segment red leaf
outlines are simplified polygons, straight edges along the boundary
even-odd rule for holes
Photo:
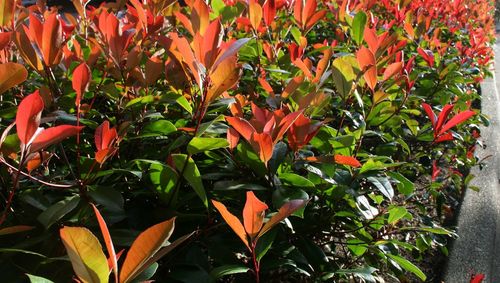
[[[268,206],[257,198],[252,191],[247,191],[246,198],[246,202],[243,211],[243,221],[245,229],[248,235],[253,239],[259,232],[262,227],[265,214],[265,210],[267,210]]]
[[[212,199],[212,203],[222,216],[224,220],[231,228],[236,234],[243,242],[250,251],[250,246],[248,242],[247,235],[245,231],[245,229],[243,225],[239,220],[238,218],[228,211],[225,205],[217,201],[213,200]]]
[[[275,0],[268,0],[263,4],[264,21],[267,26],[270,26],[273,22],[276,15],[276,4]]]
[[[84,92],[87,91],[91,77],[91,73],[90,69],[86,63],[82,63],[74,69],[73,73],[72,86],[76,93],[76,98],[75,102],[76,106],[79,106],[80,104],[81,99]]]
[[[16,127],[18,136],[20,141],[26,146],[30,140],[37,130],[40,124],[41,115],[44,105],[42,98],[39,94],[38,89],[34,92],[23,99],[19,105],[17,112],[16,119]]]
[[[450,104],[448,104],[444,106],[437,119],[436,124],[434,128],[435,135],[438,135],[441,131],[442,126],[453,109],[454,106]]]
[[[62,125],[53,127],[43,130],[39,135],[38,134],[32,143],[30,149],[33,152],[38,151],[63,140],[67,138],[75,135],[84,128],[83,126]]]
[[[434,63],[434,55],[432,51],[428,50],[424,50],[418,46],[417,51],[420,54],[430,67],[433,67]]]
[[[436,120],[436,116],[432,109],[432,108],[429,104],[425,103],[422,103],[422,107],[423,107],[427,115],[431,121],[433,128],[435,128]]]
[[[472,276],[470,283],[479,283],[483,282],[483,281],[485,277],[485,275],[481,273],[477,274],[476,274]]]
[[[444,133],[455,126],[463,122],[464,122],[470,118],[475,115],[475,112],[470,110],[465,110],[467,111],[460,112],[460,113],[456,115],[445,124],[443,126],[438,134],[442,134]]]
[[[246,120],[243,119],[238,117],[226,117],[227,122],[246,140],[249,141],[251,140],[252,133],[256,132],[255,131],[254,127]]]
[[[105,241],[106,248],[108,252],[109,257],[115,278],[115,282],[118,282],[118,272],[117,255],[116,255],[112,240],[106,223],[104,219],[95,205],[91,203],[91,205],[94,211],[98,221],[101,232]]]

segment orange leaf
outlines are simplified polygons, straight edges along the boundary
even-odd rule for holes
[[[256,0],[249,0],[249,17],[252,27],[256,30],[259,28],[261,20],[262,20],[262,8]]]
[[[223,93],[234,86],[238,81],[240,77],[240,69],[237,64],[237,60],[236,55],[228,58],[219,64],[215,70],[210,74],[211,85],[208,90],[205,104],[207,105],[213,101],[217,98]]]
[[[191,21],[193,28],[194,33],[198,33],[204,36],[206,30],[209,24],[209,16],[210,12],[208,7],[205,1],[201,0],[196,0],[193,5],[191,15]]]
[[[59,64],[62,54],[61,48],[62,42],[62,31],[60,23],[57,17],[57,13],[53,13],[48,16],[43,25],[42,44],[40,47],[43,55],[43,60],[47,66],[51,66]]]
[[[155,225],[147,229],[136,238],[127,254],[121,270],[119,282],[124,283],[131,282],[135,277],[139,275],[139,272],[143,266],[147,263],[149,259],[155,255],[170,237],[175,227],[175,217]]]
[[[31,145],[30,150],[32,152],[38,151],[63,140],[67,138],[75,135],[79,132],[84,128],[83,126],[61,125],[43,130],[40,134],[36,136]]]
[[[297,66],[304,74],[306,76],[310,79],[314,77],[313,76],[310,70],[307,66],[302,59],[298,58],[294,61],[293,60],[293,64]]]
[[[11,40],[12,32],[0,32],[0,50],[2,50],[9,44]]]
[[[316,68],[316,74],[314,79],[313,82],[319,82],[325,71],[330,63],[330,60],[333,54],[332,50],[330,47],[323,52],[323,56],[319,61]]]
[[[390,64],[385,70],[383,76],[383,80],[385,81],[391,78],[397,74],[402,70],[403,66],[403,62],[397,62]]]
[[[24,98],[19,105],[16,116],[16,127],[18,136],[20,141],[26,146],[30,140],[37,130],[40,124],[41,115],[44,105],[42,98],[39,94],[38,90]]]
[[[267,167],[267,162],[271,159],[273,151],[273,141],[271,137],[268,133],[256,133],[254,132],[251,137],[250,143],[254,149],[254,150],[258,152],[260,158],[266,165]]]
[[[370,51],[374,54],[376,54],[379,47],[379,45],[377,33],[375,28],[365,28],[364,33],[364,39],[367,44],[368,44],[369,48]]]
[[[230,150],[233,150],[237,145],[239,141],[240,136],[238,132],[233,128],[229,127],[227,130],[227,142],[228,140]]]
[[[192,50],[186,38],[181,38],[175,33],[173,32],[169,34],[173,42],[176,46],[178,51],[183,56],[177,59],[181,62],[185,62],[187,66],[191,72],[195,80],[200,87],[202,83],[200,71],[198,65],[201,63],[196,60]]]
[[[106,223],[104,219],[97,208],[94,204],[90,203],[94,211],[98,221],[99,225],[108,253],[109,257],[111,260],[111,266],[113,270],[115,278],[115,282],[118,282],[118,270],[117,257],[109,231]]]
[[[243,220],[245,229],[248,235],[253,239],[259,232],[262,227],[265,214],[265,210],[267,210],[268,206],[257,198],[252,191],[247,191],[246,198],[246,202],[243,211]]]
[[[373,91],[377,83],[377,71],[375,58],[373,53],[366,47],[362,46],[356,54],[357,60],[359,64],[362,71],[364,71],[364,77],[367,84],[370,88]]]
[[[343,165],[347,165],[352,167],[356,167],[356,168],[361,166],[361,164],[356,158],[349,156],[345,156],[337,154],[335,154],[334,157],[335,163]]]
[[[18,49],[25,62],[29,64],[33,68],[38,71],[43,70],[43,66],[41,61],[36,52],[33,48],[28,35],[29,30],[25,25],[21,25],[15,32],[15,42]]]
[[[153,85],[156,81],[161,75],[164,67],[164,62],[158,57],[154,56],[152,57],[147,59],[145,66],[145,82],[147,86]]]
[[[250,246],[248,242],[247,235],[245,231],[245,229],[243,225],[239,220],[238,218],[228,211],[225,205],[217,201],[213,200],[212,201],[212,202],[215,207],[219,212],[225,221],[243,242],[250,251]]]
[[[114,141],[117,137],[117,133],[116,128],[112,128],[110,129],[109,121],[105,120],[96,130],[94,136],[95,143],[98,150],[109,148]]]
[[[202,54],[203,54],[201,58],[199,58],[207,69],[210,69],[212,65],[215,61],[217,57],[219,51],[218,47],[220,43],[219,41],[221,30],[221,25],[218,19],[210,24],[206,30],[203,37],[202,50]]]
[[[0,64],[0,94],[4,93],[7,90],[23,82],[27,79],[28,73],[26,69],[23,65],[16,63],[10,62],[6,62],[8,63]]]
[[[86,62],[82,63],[74,69],[73,74],[72,82],[72,86],[76,93],[76,97],[75,102],[76,106],[79,106],[81,101],[82,96],[85,91],[87,91],[91,77],[91,73],[90,69],[86,63],[84,63]]]
[[[282,98],[286,98],[295,92],[296,89],[301,85],[304,80],[304,76],[299,76],[292,78],[288,83],[283,92],[281,95]]]
[[[264,227],[261,229],[256,238],[257,239],[273,228],[273,227],[286,218],[299,209],[306,205],[308,201],[306,200],[302,200],[296,199],[298,200],[292,200],[286,203],[281,207],[277,213],[273,215],[269,221],[265,223]]]
[[[48,160],[51,156],[52,155],[48,152],[45,151],[41,152],[36,152],[29,155],[26,159],[26,167],[29,172],[30,172],[39,167],[42,163],[43,162]]]
[[[252,140],[251,139],[252,133],[256,132],[255,131],[254,127],[246,120],[238,117],[225,117],[228,123],[244,138],[248,141]]]

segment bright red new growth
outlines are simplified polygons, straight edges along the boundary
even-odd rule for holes
[[[97,150],[95,154],[96,163],[97,162],[101,164],[116,151],[116,147],[114,145],[118,138],[118,136],[116,128],[110,128],[109,121],[105,121],[95,130],[94,138]]]
[[[79,106],[81,101],[82,95],[83,95],[85,91],[87,91],[91,78],[91,72],[89,67],[85,62],[77,66],[73,72],[73,75],[72,86],[76,93],[76,97],[75,102],[76,106]]]
[[[40,95],[38,89],[35,92],[29,95],[22,100],[18,107],[16,118],[16,123],[17,133],[20,141],[26,146],[37,130],[40,124],[41,114],[44,107],[44,103],[42,98]]]
[[[453,140],[453,135],[449,130],[459,124],[464,122],[476,114],[474,111],[468,110],[463,111],[457,114],[447,121],[446,121],[449,115],[453,109],[454,105],[449,104],[444,106],[437,118],[433,111],[431,106],[426,103],[422,103],[423,108],[430,120],[433,128],[434,136],[434,141],[435,143],[446,141]]]

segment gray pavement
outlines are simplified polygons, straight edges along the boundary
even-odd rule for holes
[[[498,92],[500,88],[500,39],[494,46],[496,56],[495,61],[496,70],[494,76],[486,80],[481,84],[482,92],[482,112],[490,118],[491,123],[489,127],[481,127],[482,140],[486,147],[477,149],[478,158],[485,158],[486,167],[481,170],[474,168],[471,173],[477,177],[470,184],[479,187],[480,191],[467,190],[458,216],[457,231],[459,238],[453,243],[445,276],[444,283],[469,283],[471,273],[482,273],[486,276],[484,282],[500,282],[500,194],[499,175],[500,123],[500,96]]]

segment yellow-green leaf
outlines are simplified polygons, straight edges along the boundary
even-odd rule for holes
[[[79,280],[85,283],[93,283],[108,282],[109,272],[107,260],[102,250],[101,245],[98,240],[88,229],[81,227],[65,227],[60,230],[60,235],[72,264],[74,270]]]

